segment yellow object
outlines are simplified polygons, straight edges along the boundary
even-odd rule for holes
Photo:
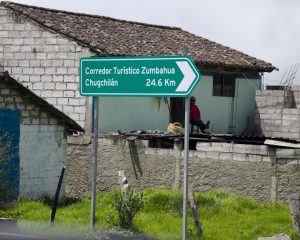
[[[169,123],[167,130],[167,132],[177,133],[178,134],[182,134],[184,133],[184,129],[181,124],[182,123],[176,122],[172,123]]]

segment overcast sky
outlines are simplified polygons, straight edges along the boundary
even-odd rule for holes
[[[83,0],[16,0],[14,1],[26,4],[78,12],[89,13],[121,19],[163,25],[176,26],[195,34],[238,50],[271,63],[280,69],[280,71],[276,71],[271,74],[265,74],[265,82],[275,84],[280,82],[286,69],[290,69],[294,65],[300,62],[300,0],[294,0],[199,0]],[[293,83],[300,85],[300,68]]]

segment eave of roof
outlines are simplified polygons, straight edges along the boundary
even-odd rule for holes
[[[68,132],[84,132],[84,129],[79,125],[72,119],[62,112],[54,107],[54,106],[50,104],[45,100],[38,96],[30,90],[13,78],[9,75],[7,71],[5,72],[0,72],[0,80],[4,80],[7,83],[11,85],[16,86],[21,93],[28,96],[38,105],[46,111],[47,111],[53,115],[58,119],[60,123],[63,123],[66,127]]]
[[[73,40],[84,46],[88,47],[98,55],[105,56],[112,56],[169,55],[188,55],[193,58],[200,70],[209,71],[219,69],[220,71],[241,72],[271,72],[278,69],[271,64],[255,58],[241,52],[195,35],[179,28],[155,25],[129,21],[115,19],[101,16],[70,12],[26,5],[9,2],[1,2],[0,5],[20,14],[44,28],[53,31]]]

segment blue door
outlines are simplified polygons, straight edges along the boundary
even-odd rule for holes
[[[19,150],[20,128],[20,110],[4,109],[0,109],[0,193],[0,202],[4,202],[8,203],[17,200],[19,192],[19,161]]]

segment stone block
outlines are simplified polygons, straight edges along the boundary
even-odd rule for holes
[[[55,88],[55,83],[48,82],[44,84],[44,89],[47,90],[54,90]],[[42,80],[43,82],[43,79]]]
[[[37,75],[43,75],[45,73],[45,69],[43,68],[34,68],[34,74]],[[40,62],[38,60],[37,59],[36,63]]]
[[[57,39],[54,37],[53,37],[52,33],[51,35],[47,34],[49,35],[47,39],[46,40],[46,44],[49,45],[56,45],[57,43]]]
[[[233,147],[232,152],[235,153],[242,153],[258,155],[268,155],[268,146],[264,145],[257,145],[239,144],[233,144]]]
[[[292,92],[293,90],[295,95],[296,92],[300,92],[300,86],[298,85],[292,85],[291,88]]]
[[[52,93],[52,97],[62,98],[63,96],[63,91],[53,91]],[[59,100],[58,101],[59,103]]]
[[[66,90],[67,88],[67,87],[66,83],[56,83],[55,86],[56,84],[56,89],[59,90]]]
[[[0,30],[0,38],[8,38],[9,36],[9,31],[2,30],[1,32]]]
[[[233,153],[221,152],[219,156],[219,160],[223,160],[232,161],[233,159]]]
[[[41,91],[40,97],[41,96],[43,98],[51,98],[52,96],[52,91],[48,91],[50,90],[46,91]]]
[[[36,67],[40,67],[41,65],[41,60],[30,60],[29,64],[31,68],[36,68],[36,69],[33,70],[36,71],[37,68]]]
[[[47,83],[51,83],[53,78],[52,79],[52,75],[42,75],[41,78],[41,82],[44,82],[46,84]]]
[[[64,91],[64,92],[63,96],[67,98],[71,98],[75,97],[75,92],[73,91]]]
[[[47,60],[47,54],[45,53],[36,53],[36,59],[45,60]]]
[[[247,161],[246,154],[233,153],[232,155],[233,157],[232,156],[233,161]]]
[[[67,83],[67,89],[70,90],[79,90],[79,87],[77,83]]]
[[[261,155],[257,155],[249,154],[248,157],[248,161],[253,162],[262,162],[262,160],[263,156]]]
[[[8,89],[0,89],[1,96],[2,95],[9,95],[10,94],[10,90]]]
[[[208,151],[208,149],[210,149],[212,145],[210,144],[212,143],[201,142],[197,142],[196,149],[196,150],[201,151]]]
[[[199,150],[195,151],[194,157],[200,159],[206,159],[206,152],[202,151],[197,151]]]
[[[68,68],[63,67],[61,68],[60,67],[56,68],[56,70],[57,74],[61,74],[64,75],[68,73]]]
[[[78,106],[76,107],[75,105],[74,110],[74,112],[77,113],[85,113],[85,106]]]
[[[72,82],[76,82],[76,79],[74,75],[67,75],[65,76],[64,77],[64,82],[69,82],[67,83]]]
[[[73,60],[64,60],[63,66],[68,67],[74,67],[75,65],[75,61]]]
[[[276,160],[276,158],[275,157],[267,156],[262,156],[262,162],[272,163],[272,162]]]
[[[47,118],[41,118],[40,123],[41,124],[49,124],[49,119]]]
[[[53,77],[53,81],[56,82],[63,82],[64,77],[61,75],[56,75],[54,76]]]
[[[206,154],[206,159],[210,159],[219,160],[219,157],[220,153],[218,152],[214,152],[208,151]]]
[[[287,159],[287,164],[292,165],[300,165],[300,161],[298,158],[297,160],[291,159]]]
[[[211,142],[211,146],[208,150],[208,151],[223,152],[232,152],[232,150],[233,144],[229,143],[219,143],[213,142],[212,144]]]
[[[63,65],[63,60],[51,60],[53,68],[54,67],[62,67]]]
[[[19,62],[19,66],[22,67],[29,67],[30,65],[30,64],[29,60],[20,60]]]
[[[44,84],[41,82],[37,82],[33,83],[32,89],[33,88],[35,90],[40,90],[44,89]]]
[[[54,45],[44,45],[43,51],[47,53],[51,53],[54,52]],[[45,39],[41,38],[42,39],[36,39],[41,41],[39,42],[44,42],[45,44]],[[36,44],[40,44],[42,43],[38,43]]]
[[[63,112],[68,113],[74,113],[74,107],[72,106],[63,106]]]
[[[58,98],[57,101],[58,105],[68,105],[68,98]]]
[[[46,99],[48,103],[53,104],[51,105],[56,105],[57,103],[57,98],[55,98],[51,97],[53,98],[48,98]]]
[[[276,163],[279,164],[287,164],[287,159],[276,159]]]

